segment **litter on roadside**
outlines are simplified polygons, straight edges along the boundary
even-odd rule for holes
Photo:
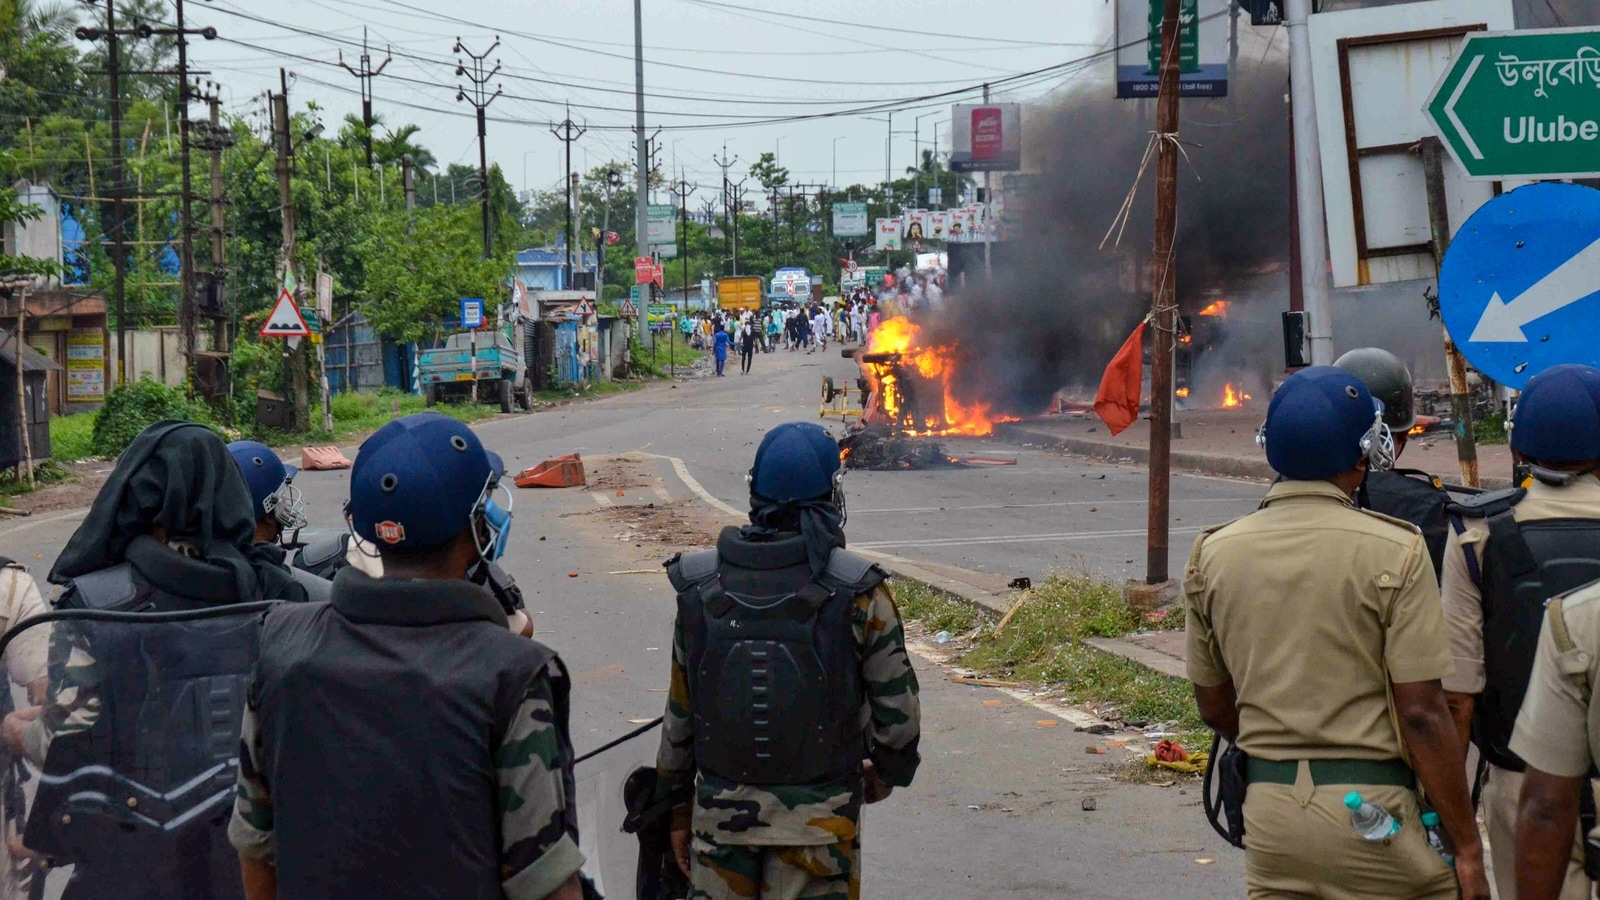
[[[587,485],[586,476],[580,454],[573,453],[543,461],[515,476],[514,482],[518,488],[540,487],[545,488],[560,488]]]

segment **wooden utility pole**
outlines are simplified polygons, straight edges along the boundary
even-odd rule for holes
[[[1176,262],[1177,189],[1180,73],[1179,64],[1180,0],[1165,0],[1161,30],[1162,48],[1158,100],[1156,198],[1154,252],[1156,281],[1152,306],[1152,333],[1151,418],[1149,472],[1147,584],[1162,584],[1168,580],[1171,425],[1173,382],[1173,356],[1177,321]]]
[[[291,184],[291,164],[293,151],[292,126],[287,96],[287,73],[280,68],[280,93],[272,97],[275,123],[274,131],[277,151],[277,175],[279,183],[282,220],[282,252],[283,268],[286,278],[292,274],[295,246],[294,211]],[[309,426],[309,402],[304,343],[299,338],[289,338],[285,355],[288,365],[288,385],[291,395],[294,429],[299,430]]]
[[[1444,329],[1444,346],[1452,398],[1452,415],[1455,421],[1455,436],[1462,482],[1466,486],[1476,488],[1481,486],[1475,442],[1470,393],[1466,379],[1466,362],[1446,328]],[[1420,149],[1423,163],[1429,210],[1433,253],[1440,270],[1451,239],[1451,233],[1443,170],[1444,146],[1438,137],[1422,138]]]
[[[209,108],[208,122],[195,127],[198,134],[197,145],[208,151],[210,157],[209,226],[211,266],[209,272],[205,273],[203,301],[199,307],[211,320],[211,350],[219,352],[228,352],[225,306],[225,251],[224,188],[222,162],[223,151],[233,143],[231,134],[220,124],[220,85],[208,81],[197,95]]]

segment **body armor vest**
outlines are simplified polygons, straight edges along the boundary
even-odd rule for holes
[[[1518,522],[1511,510],[1526,494],[1521,488],[1482,495],[1450,507],[1453,515],[1485,519],[1490,536],[1481,559],[1468,561],[1483,596],[1483,632],[1486,685],[1474,711],[1473,735],[1485,758],[1503,768],[1522,772],[1526,765],[1508,749],[1512,731],[1528,686],[1548,599],[1600,578],[1600,519],[1542,519]]]
[[[26,844],[60,864],[76,864],[65,897],[189,898],[220,900],[242,896],[236,860],[226,837],[245,694],[257,653],[260,611],[171,623],[85,620],[55,624],[72,634],[92,663],[84,671],[100,704],[88,729],[59,733],[51,743],[26,831]],[[148,536],[131,541],[120,564],[73,578],[56,604],[57,609],[128,613],[205,613],[238,604],[237,586],[228,570],[186,557]]]
[[[1414,524],[1421,530],[1434,568],[1436,579],[1440,578],[1449,528],[1448,517],[1449,495],[1438,480],[1424,472],[1407,469],[1369,472],[1358,496],[1360,507]]]
[[[864,701],[860,662],[852,625],[856,596],[871,590],[886,577],[873,563],[836,548],[824,573],[813,579],[801,537],[758,543],[740,539],[736,529],[727,529],[715,550],[683,555],[668,564],[669,576],[678,592],[678,614],[685,633],[688,688],[693,708],[696,764],[702,771],[745,785],[803,784],[847,779],[858,773],[867,748],[861,714]]]

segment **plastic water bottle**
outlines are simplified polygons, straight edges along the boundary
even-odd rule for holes
[[[1452,869],[1455,865],[1455,858],[1451,849],[1447,842],[1447,835],[1443,830],[1437,812],[1430,811],[1422,813],[1421,822],[1426,831],[1429,844]]]
[[[1365,801],[1359,792],[1351,792],[1345,798],[1344,803],[1351,811],[1351,818],[1355,831],[1365,839],[1371,841],[1381,841],[1389,838],[1400,830],[1400,825],[1384,808]]]
[[[950,632],[941,630],[934,637],[935,642],[939,644],[947,644],[952,638]]]

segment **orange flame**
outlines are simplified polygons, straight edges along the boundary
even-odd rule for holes
[[[1200,310],[1198,316],[1226,316],[1230,302],[1226,300],[1217,300]]]
[[[1222,408],[1230,409],[1239,407],[1242,403],[1253,399],[1252,396],[1241,391],[1236,391],[1233,385],[1230,383],[1225,385],[1225,391],[1222,403]]]
[[[1407,432],[1408,436],[1419,436],[1426,433],[1426,428],[1423,424],[1419,424],[1415,425]]]
[[[1187,399],[1190,395],[1190,389],[1187,387],[1183,387],[1176,390],[1176,396],[1181,399]]]
[[[924,346],[920,327],[903,315],[882,320],[870,336],[864,353],[899,353],[903,364],[912,367],[922,377],[938,382],[943,390],[943,422],[931,417],[904,433],[913,436],[931,436],[950,435],[983,436],[992,433],[994,423],[1015,419],[992,415],[988,405],[981,403],[963,404],[953,396],[952,387],[958,376],[956,345]],[[880,399],[883,410],[891,420],[899,421],[902,415],[897,391],[890,389],[896,377],[877,366],[864,366],[871,387]]]

